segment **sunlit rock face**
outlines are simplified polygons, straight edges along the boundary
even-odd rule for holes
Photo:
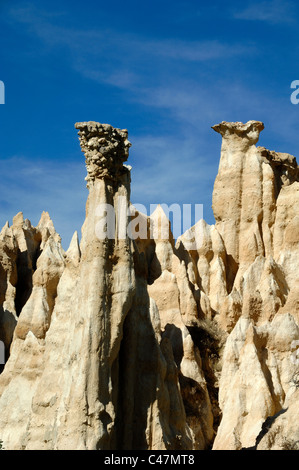
[[[258,121],[221,123],[212,128],[222,136],[221,156],[213,194],[214,226],[200,220],[175,241],[172,234],[169,220],[160,205],[150,217],[134,211],[130,203],[130,167],[126,165],[130,146],[127,130],[89,121],[76,124],[87,171],[86,181],[89,192],[81,237],[75,232],[68,250],[64,251],[49,214],[44,212],[36,228],[19,212],[10,227],[6,222],[0,234],[0,339],[5,349],[6,365],[0,369],[0,437],[6,449],[156,449],[200,450],[207,449],[276,449],[295,448],[299,440],[297,408],[299,355],[299,175],[295,157],[256,146],[264,124]],[[104,230],[108,214],[113,225]]]
[[[213,195],[213,206],[216,222],[215,226],[222,238],[226,254],[225,270],[228,292],[215,316],[221,328],[229,332],[223,352],[221,376],[219,382],[219,404],[222,411],[222,419],[214,443],[214,449],[269,448],[283,448],[285,441],[298,442],[298,426],[289,424],[293,421],[289,403],[293,403],[297,391],[294,382],[298,369],[299,361],[293,359],[298,342],[299,298],[298,281],[299,277],[298,254],[299,242],[298,167],[295,157],[285,153],[279,153],[255,146],[264,124],[257,121],[250,121],[246,124],[224,122],[212,128],[222,135],[221,157]],[[274,423],[281,423],[280,432],[271,431],[271,440],[267,435],[264,424],[271,416]],[[291,437],[289,429],[294,433]]]

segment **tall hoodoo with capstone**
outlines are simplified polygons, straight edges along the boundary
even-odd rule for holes
[[[200,220],[175,242],[168,219],[160,206],[149,217],[132,210],[130,202],[130,168],[125,163],[128,158],[130,145],[127,130],[89,121],[76,124],[87,170],[86,182],[89,192],[80,242],[76,231],[66,252],[47,212],[43,213],[36,228],[20,213],[15,216],[11,228],[7,222],[0,233],[0,340],[5,344],[6,364],[4,370],[0,369],[0,437],[6,449],[180,449],[275,449],[298,448],[299,436],[298,396],[299,392],[299,173],[297,161],[292,155],[271,151],[256,145],[264,125],[260,121],[238,122],[222,122],[212,128],[222,136],[221,157],[213,194],[214,226]],[[168,229],[162,232],[150,229],[161,226]],[[146,238],[142,237],[138,225],[142,225]]]
[[[296,413],[294,406],[298,391],[294,383],[299,363],[291,359],[299,337],[298,316],[298,303],[293,301],[299,297],[298,280],[298,250],[299,244],[298,207],[298,166],[294,156],[284,153],[279,153],[256,146],[260,132],[264,127],[260,121],[250,121],[246,124],[222,122],[212,128],[222,135],[221,157],[213,195],[213,206],[216,222],[215,226],[223,240],[226,253],[226,264],[225,269],[228,295],[222,299],[222,306],[215,316],[223,329],[230,333],[224,347],[221,376],[219,382],[219,402],[222,412],[222,418],[214,444],[214,449],[269,448],[283,448],[285,440],[294,442],[294,436],[290,438],[287,420],[294,421],[288,408]],[[263,427],[263,423],[276,421],[280,423],[281,431],[277,434],[277,427],[268,433]],[[295,433],[298,437],[298,427]]]
[[[138,272],[142,272],[142,262],[133,241],[127,235],[118,238],[118,230],[112,238],[98,236],[97,226],[100,206],[113,207],[115,216],[115,227],[119,225],[119,216],[129,218],[130,182],[130,171],[123,163],[127,160],[130,144],[127,138],[127,131],[94,122],[77,123],[81,147],[85,155],[89,193],[80,246],[76,232],[66,254],[53,234],[48,241],[50,252],[45,247],[37,262],[37,268],[33,274],[33,289],[18,318],[10,358],[0,379],[1,395],[0,401],[2,437],[8,448],[39,449],[187,448],[192,446],[191,432],[186,423],[184,408],[179,389],[176,367],[168,340],[161,342],[159,324],[155,305],[148,297],[146,280]],[[60,277],[53,294],[52,271],[58,269],[61,262]],[[51,288],[51,313],[46,303],[48,284]],[[9,417],[8,410],[14,402],[14,418]],[[33,366],[31,354],[36,358]]]

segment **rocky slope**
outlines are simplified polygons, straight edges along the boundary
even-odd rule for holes
[[[168,220],[160,205],[150,217],[139,213],[130,205],[130,167],[126,166],[130,144],[127,131],[94,122],[76,123],[81,147],[85,155],[89,194],[81,239],[75,234],[66,253],[48,215],[44,212],[36,228],[20,213],[15,217],[11,228],[7,222],[0,233],[0,339],[5,345],[7,362],[0,376],[0,435],[6,449],[281,449],[299,447],[298,407],[299,383],[299,173],[295,157],[256,146],[263,123],[250,120],[247,124],[222,122],[212,128],[222,135],[221,157],[213,194],[213,207],[216,223],[210,226],[201,220],[175,242]],[[113,222],[105,233],[106,217],[111,208]]]

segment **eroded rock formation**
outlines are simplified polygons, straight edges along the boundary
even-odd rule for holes
[[[279,449],[298,447],[299,339],[299,172],[295,157],[256,146],[264,123],[250,120],[247,124],[222,122],[212,128],[222,135],[221,157],[213,194],[213,207],[216,223],[210,226],[202,220],[175,241],[167,217],[159,205],[150,218],[133,210],[130,201],[130,167],[126,166],[130,144],[127,131],[94,122],[76,123],[81,147],[85,155],[89,193],[81,240],[76,232],[66,253],[48,214],[43,213],[38,226],[33,228],[20,212],[14,219],[11,228],[7,222],[0,233],[0,339],[5,345],[7,362],[0,376],[0,436],[7,449]],[[104,207],[113,208],[113,224],[102,237]],[[126,229],[129,224],[136,232],[143,226],[143,234],[133,237]]]

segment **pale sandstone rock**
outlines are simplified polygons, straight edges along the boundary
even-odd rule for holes
[[[170,339],[176,363],[179,369],[179,376],[182,394],[187,412],[187,421],[193,432],[193,445],[195,449],[205,449],[210,445],[214,437],[214,420],[212,406],[208,392],[206,379],[202,367],[202,362],[199,350],[195,344],[187,327],[199,329],[200,305],[198,297],[199,289],[196,282],[196,274],[193,269],[193,261],[184,246],[180,238],[175,246],[169,221],[161,206],[158,206],[150,218],[154,235],[155,251],[151,264],[151,272],[156,273],[156,280],[147,287],[150,297],[154,299],[158,308],[161,321],[162,337]],[[189,277],[191,273],[192,283]]]
[[[237,449],[255,447],[258,442],[258,437],[267,418],[275,415],[287,407],[288,401],[287,397],[292,390],[292,380],[299,367],[291,361],[291,345],[293,341],[297,341],[299,336],[299,328],[293,316],[289,314],[277,314],[272,322],[268,322],[259,327],[254,327],[252,321],[248,318],[241,318],[228,338],[225,347],[223,358],[223,365],[220,382],[220,393],[219,398],[223,416],[214,444],[213,449]]]
[[[247,124],[223,122],[212,128],[222,135],[221,157],[213,195],[213,206],[216,222],[212,227],[200,220],[175,242],[168,219],[160,205],[149,218],[130,206],[130,167],[125,165],[130,145],[127,131],[94,122],[76,123],[86,162],[89,194],[80,244],[76,231],[65,253],[48,213],[44,212],[36,228],[20,213],[14,218],[12,228],[6,223],[0,234],[0,340],[4,341],[9,359],[0,377],[0,437],[8,449],[204,449],[213,445],[213,449],[275,449],[296,448],[298,441],[298,423],[299,277],[299,172],[295,157],[256,146],[263,123],[251,120]],[[114,207],[117,232],[115,240],[98,237],[99,206],[106,203]],[[134,240],[122,231],[128,222]]]
[[[44,339],[49,326],[56,296],[56,290],[59,279],[64,268],[64,253],[61,246],[59,235],[55,232],[52,221],[47,213],[43,213],[41,220],[45,223],[34,228],[26,218],[25,222],[21,212],[14,218],[11,233],[15,240],[17,273],[18,280],[16,284],[14,300],[16,315],[16,322],[13,334],[13,341],[10,348],[10,357],[0,378],[0,406],[3,411],[0,418],[4,437],[7,441],[10,448],[24,448],[27,428],[30,422],[31,404],[43,365]],[[13,413],[8,411],[14,409]]]
[[[17,322],[23,307],[27,302],[34,287],[34,275],[36,279],[41,270],[37,268],[37,258],[39,264],[43,263],[48,264],[50,271],[53,258],[52,254],[52,250],[59,246],[58,263],[63,264],[63,251],[60,244],[60,237],[56,232],[48,213],[44,212],[37,227],[33,227],[27,218],[25,221],[21,212],[14,217],[12,228],[7,222],[3,228],[0,235],[1,251],[1,258],[0,262],[3,273],[1,276],[0,303],[1,314],[0,315],[0,324],[5,324],[2,330],[3,340],[6,346],[6,353],[9,354],[9,348]],[[48,278],[35,283],[43,284],[47,284],[47,296],[46,303],[50,302],[52,309],[55,295],[55,285],[59,281],[55,279],[55,273],[46,272],[42,267],[43,274]],[[47,250],[42,254],[46,243],[51,235]],[[37,315],[42,315],[42,310],[36,306],[36,311]],[[40,307],[43,303],[42,299],[46,292],[40,296]],[[26,306],[30,316],[31,307]],[[20,321],[17,326],[20,327]],[[57,265],[54,270],[58,269]]]
[[[259,223],[261,217],[263,201],[262,186],[262,165],[255,145],[258,140],[260,131],[264,128],[263,123],[256,121],[250,121],[246,124],[224,122],[212,127],[215,131],[221,133],[222,139],[221,157],[218,174],[215,181],[213,196],[213,208],[216,221],[216,227],[223,238],[227,253],[232,259],[232,271],[234,267],[233,263],[251,263],[255,258],[257,254],[263,254],[264,249],[260,233]]]
[[[195,249],[190,250],[189,252],[193,262],[192,266],[195,273],[195,279],[201,290],[209,299],[210,307],[215,311],[219,311],[221,301],[227,294],[226,271],[225,267],[226,263],[226,254],[223,241],[216,227],[208,225],[204,220],[199,220],[195,226],[191,228],[189,232],[193,232],[199,241]],[[193,237],[185,233],[177,240],[177,247],[181,244],[188,252],[188,240]]]
[[[144,260],[130,238],[99,239],[97,235],[97,211],[100,204],[107,203],[112,205],[118,214],[117,207],[125,202],[126,210],[129,206],[130,171],[122,164],[127,158],[130,144],[127,139],[127,132],[111,126],[90,122],[76,124],[86,159],[89,194],[80,247],[75,233],[67,253],[62,253],[60,245],[46,214],[43,214],[37,230],[43,250],[31,275],[32,291],[20,314],[9,360],[0,378],[1,437],[10,449],[110,449],[117,448],[192,449],[192,432],[188,426],[178,381],[178,372],[169,340],[160,338],[158,314],[154,314],[147,291],[147,279],[143,277]],[[13,223],[17,230],[22,231],[23,219],[19,215]],[[15,402],[13,418],[7,411]],[[120,222],[116,214],[116,225]]]
[[[298,168],[295,156],[269,151],[256,145],[259,132],[263,127],[260,122],[251,121],[244,125],[240,123],[223,123],[213,128],[223,135],[221,160],[213,194],[213,204],[216,220],[216,226],[223,239],[227,255],[226,269],[229,294],[215,318],[221,327],[229,333],[224,350],[219,388],[219,402],[223,415],[213,447],[215,449],[234,449],[278,446],[282,447],[282,443],[274,444],[263,427],[277,415],[281,420],[285,409],[292,379],[296,374],[296,366],[290,360],[291,343],[298,335],[298,250],[299,232],[297,225]],[[231,189],[236,189],[236,198],[232,198]],[[285,430],[284,440],[291,438]],[[229,174],[234,184],[228,183]],[[273,436],[279,434],[276,427]]]
[[[13,335],[14,330],[17,320],[15,305],[16,288],[18,276],[17,273],[17,265],[16,263],[18,246],[7,221],[0,234],[0,340],[4,342],[6,356],[7,356]]]
[[[293,385],[293,389],[286,401],[283,408],[277,413],[266,420],[263,426],[263,428],[257,440],[257,450],[299,450],[299,438],[298,425],[299,415],[298,402],[299,396],[298,385],[298,381]]]

